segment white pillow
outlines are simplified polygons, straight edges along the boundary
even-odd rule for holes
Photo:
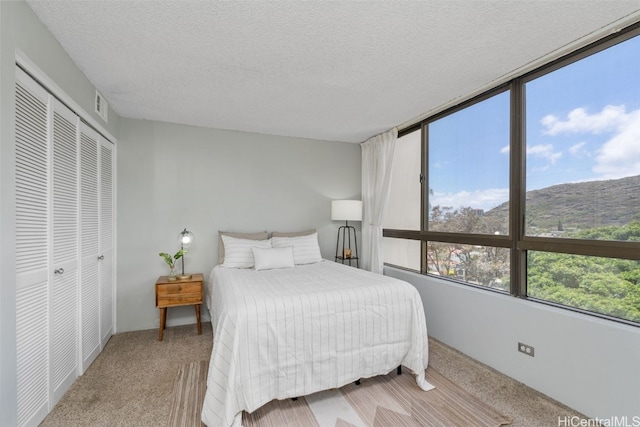
[[[316,263],[322,261],[322,258],[318,242],[317,232],[305,236],[287,237],[272,237],[271,242],[273,247],[276,248],[289,246],[293,246],[293,257],[296,265]]]
[[[271,248],[271,244],[270,240],[253,240],[236,238],[224,235],[221,236],[224,245],[225,255],[222,266],[230,268],[252,268],[254,265],[254,257],[251,249],[252,247],[265,248]]]
[[[264,248],[252,247],[251,249],[253,253],[255,264],[255,270],[279,269],[282,268],[294,268],[293,248],[289,245],[288,247],[270,248]]]

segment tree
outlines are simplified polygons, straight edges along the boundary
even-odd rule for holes
[[[427,265],[430,272],[453,277],[481,285],[504,288],[502,277],[509,274],[509,249],[449,243],[432,242],[427,242]],[[450,207],[442,207],[438,205],[433,207],[430,212],[429,225],[430,230],[449,232],[486,234],[494,234],[500,230],[499,219],[492,217],[485,217],[482,211],[468,207],[457,209]]]
[[[640,261],[633,260],[582,256],[567,254],[536,252],[530,252],[528,258],[528,273],[527,284],[529,296],[565,305],[633,321],[640,322]],[[594,228],[573,233],[572,237],[581,238],[594,238],[610,240],[637,240],[640,236],[640,222],[634,221],[622,227],[608,226]]]
[[[640,260],[607,258],[557,253],[529,251],[527,261],[527,287],[529,296],[564,305],[633,321],[640,322]],[[429,273],[438,274],[466,282],[509,290],[510,249],[428,241],[427,246],[427,261]],[[430,230],[448,232],[493,234],[500,229],[500,221],[493,217],[487,217],[475,209],[434,206],[430,211],[429,224]],[[569,232],[565,236],[579,239],[640,241],[640,221],[635,220],[623,226],[603,226]],[[564,228],[558,220],[558,229]]]

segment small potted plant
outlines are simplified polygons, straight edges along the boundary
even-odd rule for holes
[[[169,254],[163,252],[158,254],[164,259],[165,263],[166,262],[170,269],[168,276],[169,281],[176,281],[176,262],[188,252],[184,249],[180,249],[173,257]]]

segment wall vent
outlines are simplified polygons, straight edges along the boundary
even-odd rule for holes
[[[106,122],[108,122],[108,109],[109,107],[108,103],[102,95],[96,89],[95,104],[95,112]]]

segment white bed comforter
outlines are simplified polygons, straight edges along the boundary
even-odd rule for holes
[[[331,388],[337,388],[359,379],[388,373],[401,364],[417,374],[416,382],[424,391],[433,388],[424,378],[428,362],[428,340],[422,301],[416,289],[407,282],[327,261],[314,264],[297,266],[291,269],[256,271],[252,269],[233,269],[217,266],[211,272],[207,286],[207,304],[211,313],[214,335],[214,342],[208,377],[208,383],[201,420],[210,427],[241,427],[242,411],[252,412],[272,400],[302,396]]]

